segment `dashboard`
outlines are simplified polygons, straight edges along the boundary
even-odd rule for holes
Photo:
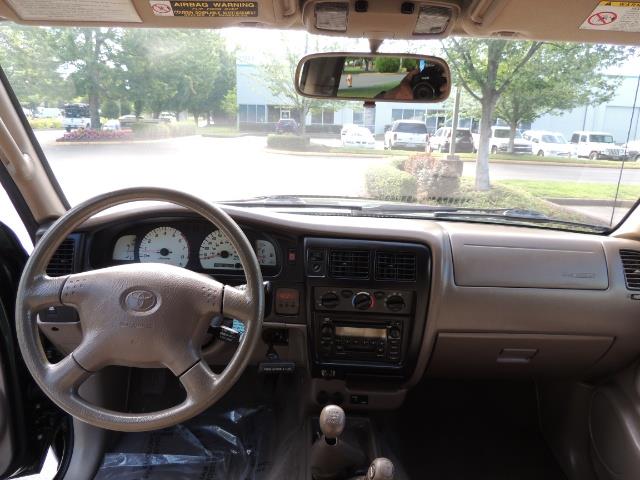
[[[405,219],[278,213],[266,208],[225,207],[247,236],[258,257],[265,281],[269,281],[262,341],[250,363],[263,366],[273,355],[309,373],[314,398],[339,393],[365,408],[388,408],[401,403],[405,391],[426,376],[567,376],[591,379],[615,371],[637,356],[640,343],[640,285],[627,284],[624,262],[640,262],[640,243],[627,239],[529,228]],[[214,226],[182,208],[148,208],[114,213],[90,219],[69,238],[54,258],[59,275],[122,264],[151,261],[169,263],[212,276],[231,285],[243,284],[243,273],[232,245]],[[61,351],[71,352],[83,336],[76,317],[49,310],[41,316],[40,331]],[[228,348],[202,350],[211,365],[223,365],[234,352]]]

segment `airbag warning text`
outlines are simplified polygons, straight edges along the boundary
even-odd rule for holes
[[[149,4],[154,14],[158,16],[202,17],[258,17],[258,5],[257,1],[186,1],[164,0],[150,0]]]

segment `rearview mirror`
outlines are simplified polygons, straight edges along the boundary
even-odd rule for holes
[[[444,60],[437,57],[407,54],[322,53],[306,56],[299,62],[296,72],[296,91],[306,97],[329,99],[369,101],[394,101],[428,103],[441,102],[449,97],[451,86],[451,77],[448,65]]]

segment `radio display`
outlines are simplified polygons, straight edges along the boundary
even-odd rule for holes
[[[376,338],[382,339],[386,339],[386,329],[376,328],[344,327],[346,326],[336,326],[335,331],[336,335],[340,336],[353,337]]]

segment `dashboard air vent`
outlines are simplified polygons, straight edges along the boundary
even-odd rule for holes
[[[369,268],[370,252],[366,250],[342,250],[333,249],[330,251],[329,264],[331,277],[337,278],[360,279],[365,279],[369,278]]]
[[[74,238],[68,238],[62,242],[52,257],[47,268],[47,274],[53,277],[64,276],[73,273],[73,269],[75,253],[76,241]]]
[[[376,252],[376,280],[383,281],[416,281],[416,254],[410,253]]]
[[[630,290],[640,290],[640,251],[628,250],[620,250],[620,255],[623,266],[627,288]]]

